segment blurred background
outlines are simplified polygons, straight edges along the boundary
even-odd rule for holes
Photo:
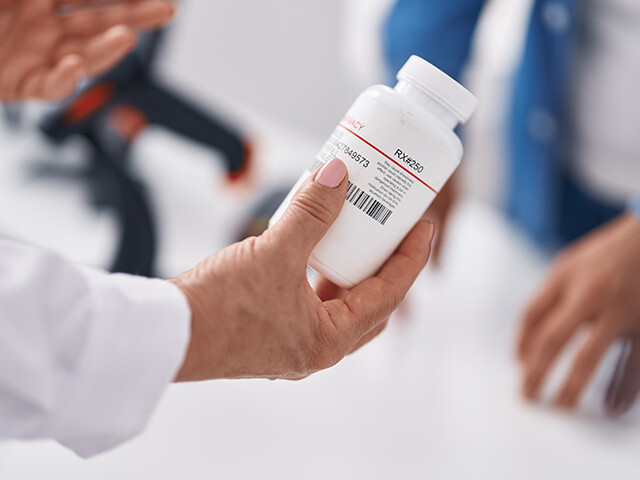
[[[617,421],[602,415],[602,397],[615,360],[615,348],[607,355],[575,416],[556,413],[546,404],[566,369],[571,350],[565,352],[546,388],[543,404],[532,407],[521,400],[514,341],[521,310],[544,277],[552,257],[537,248],[505,219],[498,208],[504,181],[506,104],[532,4],[529,0],[491,0],[477,32],[465,82],[481,101],[480,111],[464,132],[466,152],[461,177],[465,195],[454,211],[440,269],[427,268],[384,336],[332,369],[299,383],[250,381],[171,386],[145,434],[115,451],[85,462],[53,443],[8,444],[0,452],[0,479],[195,479],[512,478],[638,478],[640,471],[640,418],[636,408]],[[390,83],[394,77],[382,54],[381,28],[392,0],[183,1],[178,18],[163,39],[151,71],[163,86],[224,125],[219,142],[235,141],[243,147],[226,153],[213,146],[188,140],[162,123],[139,129],[132,113],[106,121],[126,143],[115,153],[126,158],[104,181],[104,168],[111,168],[112,152],[97,151],[73,134],[62,139],[50,122],[61,119],[59,110],[33,104],[0,120],[0,233],[56,250],[80,263],[110,269],[116,262],[166,278],[174,276],[256,228],[308,164],[358,93],[372,83]],[[123,206],[117,194],[130,191],[136,207]],[[123,244],[141,246],[142,253],[123,253]]]

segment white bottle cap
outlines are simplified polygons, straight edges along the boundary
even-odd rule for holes
[[[466,123],[471,117],[479,104],[477,98],[461,85],[446,74],[425,60],[413,54],[410,58],[398,73],[397,78],[400,81],[404,80],[408,81],[424,90],[429,94],[454,113],[461,123]]]

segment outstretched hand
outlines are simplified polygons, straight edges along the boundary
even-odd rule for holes
[[[171,20],[177,8],[172,0],[0,0],[0,101],[22,101],[32,99],[59,101],[71,95],[82,78],[96,76],[110,69],[136,45],[136,31],[152,30],[163,26]]]
[[[556,262],[548,279],[527,310],[522,323],[518,353],[524,372],[523,390],[527,398],[534,399],[538,396],[544,382],[557,358],[577,332],[586,327],[588,333],[556,398],[556,405],[568,409],[574,409],[608,349],[617,339],[626,339],[627,346],[612,378],[605,402],[606,410],[614,416],[622,414],[633,405],[640,391],[640,271],[640,221],[629,213],[601,227],[568,248]]]

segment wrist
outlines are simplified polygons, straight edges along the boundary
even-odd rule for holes
[[[191,335],[184,360],[174,380],[176,382],[185,382],[200,381],[215,378],[223,378],[222,373],[216,371],[222,364],[216,356],[220,351],[214,340],[221,338],[221,332],[211,332],[214,328],[207,313],[207,309],[202,300],[202,295],[199,294],[197,285],[192,278],[192,272],[188,272],[176,278],[167,280],[180,289],[187,300],[191,313]]]
[[[195,337],[194,324],[194,307],[186,289],[182,285],[178,278],[173,279],[169,279],[168,282],[178,288],[182,293],[186,299],[190,310],[191,334],[187,348],[187,351],[184,356],[183,362],[178,371],[173,381],[176,382],[183,382],[188,381],[188,371],[189,357],[191,356],[192,346]]]

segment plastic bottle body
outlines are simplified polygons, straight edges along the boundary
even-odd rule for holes
[[[281,217],[301,183],[323,164],[337,157],[346,164],[349,174],[349,188],[346,201],[339,217],[314,250],[309,260],[309,266],[334,283],[345,288],[350,288],[376,273],[397,248],[412,227],[416,224],[460,163],[463,151],[461,141],[441,117],[413,100],[410,96],[385,86],[374,86],[362,93],[335,130],[318,155],[315,162],[303,175],[272,219],[273,224]]]

